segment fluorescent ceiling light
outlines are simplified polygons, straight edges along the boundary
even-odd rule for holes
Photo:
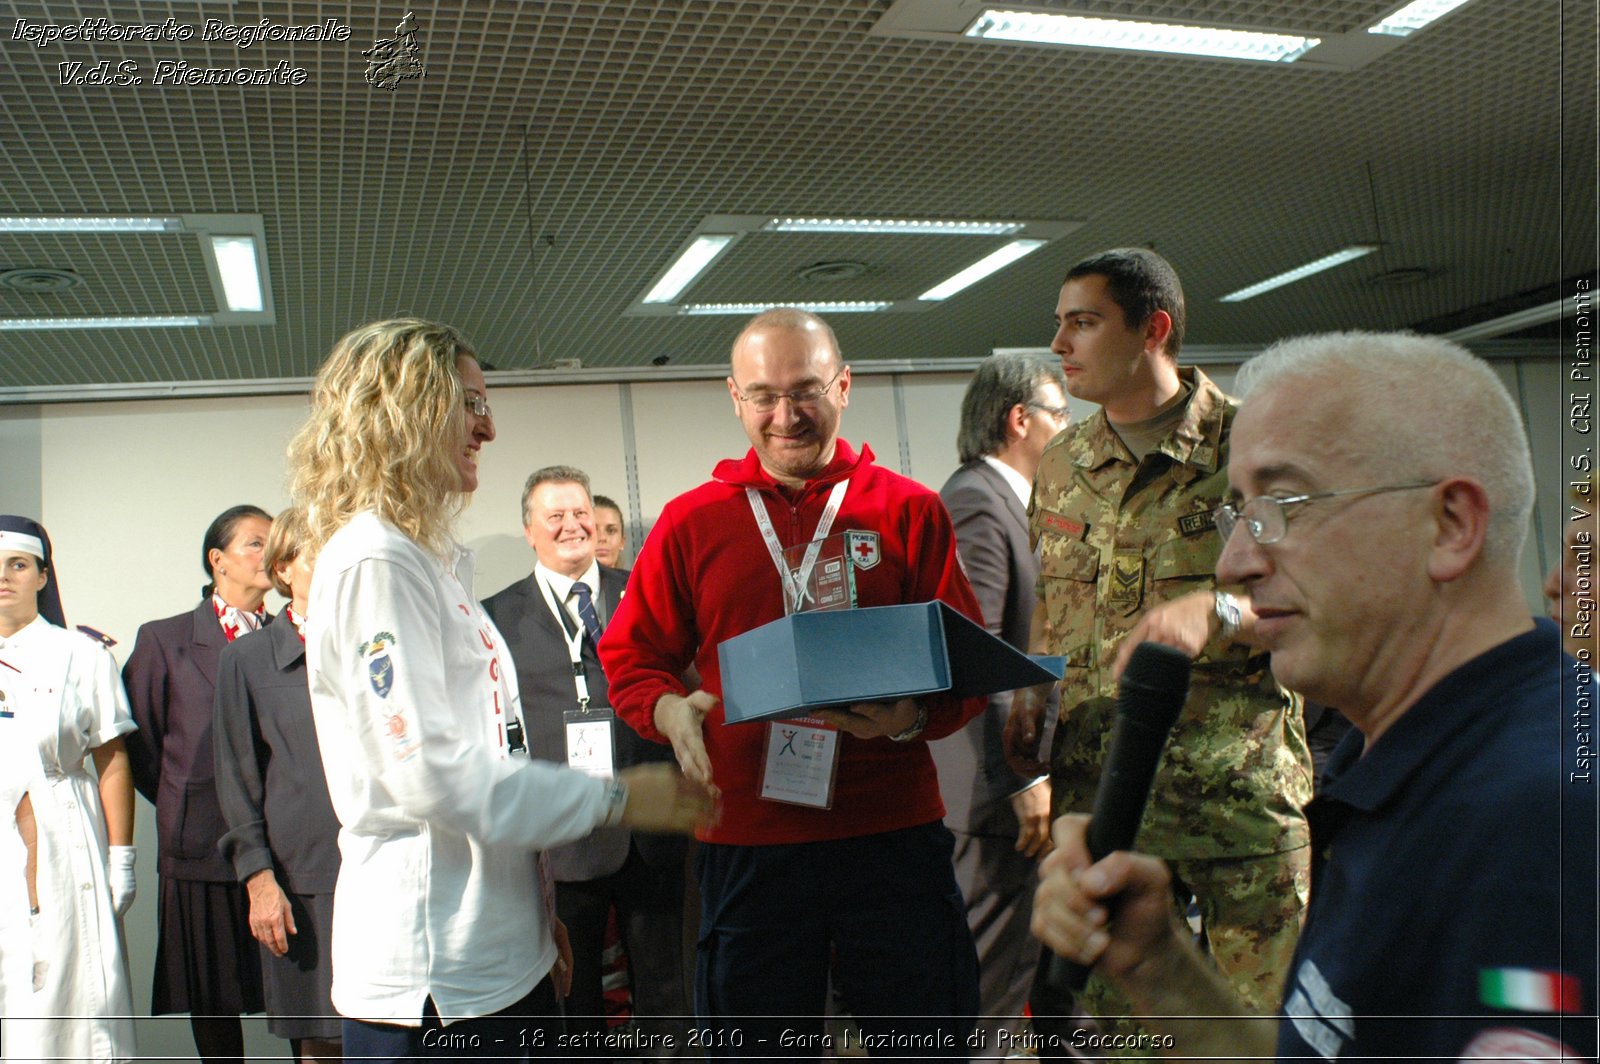
[[[872,312],[883,311],[893,305],[890,301],[844,301],[823,303],[721,303],[687,304],[679,308],[679,313],[685,315],[754,315],[778,307],[788,306],[818,314]]]
[[[263,310],[263,295],[260,282],[254,238],[247,236],[211,236],[210,240],[224,290],[228,309],[237,312],[259,312]]]
[[[1378,246],[1369,244],[1351,246],[1219,298],[1224,302],[1240,302],[1369,254]]]
[[[153,316],[26,318],[0,318],[0,331],[93,329],[112,328],[144,328],[189,327],[209,324],[209,319],[204,316]]]
[[[644,303],[671,303],[735,239],[733,235],[701,235],[692,242],[643,299]]]
[[[1488,339],[1555,321],[1577,313],[1579,305],[1575,297],[1571,300],[1560,299],[1477,323],[1443,334],[1443,338],[1461,343],[1483,339]]]
[[[762,226],[762,231],[924,235],[1012,235],[1025,227],[1020,222],[877,219],[795,218],[776,218]]]
[[[947,279],[918,297],[921,301],[939,301],[944,300],[1043,246],[1047,242],[1043,240],[1016,240],[991,253]]]
[[[1423,28],[1463,4],[1468,0],[1415,0],[1367,29],[1367,33],[1404,37]]]
[[[176,218],[136,217],[52,217],[0,216],[0,232],[51,233],[82,232],[164,232],[177,231],[182,228],[182,221]]]
[[[1194,55],[1272,62],[1292,62],[1321,42],[1319,38],[1293,35],[1036,12],[990,9],[981,14],[963,34],[969,37],[1111,49]]]

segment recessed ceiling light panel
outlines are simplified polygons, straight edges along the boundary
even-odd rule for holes
[[[702,234],[694,239],[645,296],[642,303],[672,303],[736,238],[732,235]]]
[[[973,247],[1007,246],[963,274],[959,286],[945,281],[951,292],[1082,226],[1078,219],[962,219],[779,215],[765,214],[706,216],[685,241],[674,264],[661,274],[623,311],[624,315],[657,317],[681,315],[753,314],[775,306],[797,306],[823,313],[922,312],[932,309],[944,296],[931,292],[918,299],[911,294],[931,281],[927,275],[917,277],[909,290],[885,291],[859,287],[849,294],[870,297],[857,300],[794,300],[803,290],[791,287],[791,296],[760,303],[751,301],[773,295],[726,265],[727,249],[746,237],[756,236],[763,256],[770,254],[782,269],[810,284],[871,274],[876,260],[868,255],[808,262],[802,255],[817,249],[804,238],[809,233],[842,233],[875,236],[962,236],[978,238]],[[728,302],[692,302],[695,282],[713,272],[729,283],[721,286]],[[901,285],[885,280],[885,287]]]
[[[685,315],[739,315],[752,316],[777,307],[788,306],[818,314],[855,313],[876,312],[886,310],[893,305],[887,301],[845,301],[821,303],[723,303],[687,304],[679,308],[679,313]]]
[[[817,218],[775,218],[761,227],[764,232],[802,232],[925,235],[962,235],[967,236],[1010,235],[1024,228],[1023,223],[999,221],[963,221],[941,220]]]
[[[1240,302],[1364,256],[1376,250],[1378,245],[1368,244],[1351,246],[1298,267],[1273,276],[1255,284],[1220,297],[1221,302]]]
[[[964,32],[966,37],[1120,50],[1156,52],[1270,62],[1292,62],[1321,42],[1318,38],[1297,35],[1024,11],[993,9],[984,11]]]
[[[104,317],[65,318],[0,318],[0,331],[43,331],[77,329],[140,328],[193,327],[211,323],[207,316],[108,316]]]
[[[1405,37],[1423,28],[1464,4],[1468,0],[1415,0],[1366,29],[1368,33],[1400,37]]]
[[[218,268],[228,309],[235,312],[259,312],[263,310],[263,297],[258,267],[255,240],[248,236],[212,236],[210,240]]]
[[[118,234],[173,234],[174,247],[198,249],[215,297],[215,309],[200,314],[35,318],[7,318],[0,327],[7,330],[25,330],[215,326],[220,325],[269,325],[275,322],[271,301],[270,277],[263,218],[258,214],[185,214],[165,216],[46,216],[0,215],[0,233],[74,233],[115,242]]]
[[[179,218],[137,217],[56,217],[0,216],[0,232],[47,233],[91,232],[167,232],[178,231],[183,227]]]
[[[1043,246],[1048,241],[1040,240],[1015,240],[948,278],[918,297],[920,301],[941,301],[974,284]]]

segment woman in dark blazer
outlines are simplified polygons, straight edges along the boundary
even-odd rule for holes
[[[194,610],[143,625],[122,674],[138,729],[127,741],[136,789],[156,806],[159,880],[158,935],[151,1014],[188,1013],[200,1058],[210,1062],[243,1057],[243,1034],[238,1014],[263,1010],[260,962],[248,925],[246,897],[217,847],[227,828],[216,796],[212,734],[217,670],[220,652],[231,640],[268,622],[263,600],[271,585],[262,563],[271,517],[256,506],[235,506],[217,517],[205,533],[202,561],[211,579]]]
[[[248,892],[250,930],[260,944],[269,1030],[291,1042],[296,1059],[305,1062],[341,1059],[341,1020],[331,1004],[332,901],[339,867],[338,823],[330,801],[312,715],[302,633],[312,574],[311,559],[303,551],[306,529],[302,512],[292,507],[275,517],[265,553],[265,567],[276,590],[291,601],[277,623],[228,645],[220,657],[214,723],[217,793],[229,829],[219,848]]]

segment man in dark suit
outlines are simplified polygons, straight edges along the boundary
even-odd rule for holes
[[[988,1050],[1006,1047],[1000,1031],[1018,1032],[1038,962],[1039,946],[1029,932],[1036,859],[1049,849],[1049,777],[1021,777],[1008,766],[1001,737],[1013,696],[1007,692],[991,696],[985,713],[945,741],[931,744],[947,809],[945,823],[956,836],[955,864],[980,958],[980,1001]],[[957,450],[963,463],[940,491],[953,519],[959,557],[981,605],[988,630],[1020,649],[1026,649],[1039,565],[1029,544],[1026,511],[1033,474],[1046,443],[1068,423],[1063,375],[1054,360],[1016,354],[998,354],[983,362],[969,385],[962,406]]]
[[[603,775],[645,761],[672,761],[671,748],[645,741],[612,715],[595,644],[625,591],[627,572],[597,564],[593,505],[588,475],[571,466],[550,466],[532,473],[523,488],[523,531],[537,558],[533,571],[482,603],[505,639],[515,663],[530,755]],[[612,1045],[605,1040],[602,957],[608,913],[614,905],[629,962],[634,1014],[646,1034],[673,1034],[672,1043],[681,1048],[692,1003],[683,956],[686,839],[603,827],[578,842],[548,851],[549,865],[556,883],[556,911],[569,932],[574,958],[572,992],[566,1000],[567,1029],[586,1053],[636,1058],[661,1056],[661,1044]]]

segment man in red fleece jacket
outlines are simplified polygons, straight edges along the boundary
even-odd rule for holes
[[[785,722],[724,725],[718,644],[785,615],[783,550],[833,534],[851,544],[856,604],[863,607],[942,600],[981,622],[976,598],[957,561],[952,524],[937,494],[875,464],[870,448],[854,449],[837,434],[852,382],[830,326],[813,314],[782,308],[754,317],[734,343],[728,388],[753,449],[742,459],[719,462],[711,481],[669,502],[641,550],[626,594],[599,647],[616,712],[645,738],[671,743],[686,775],[721,790],[722,819],[703,833],[698,868],[703,898],[695,997],[707,1051],[739,1056],[803,1053],[828,1048],[821,1021],[830,976],[861,1027],[868,1050],[881,1055],[962,1055],[977,1007],[976,957],[951,863],[953,845],[926,741],[953,733],[983,709],[983,700],[939,697],[853,705],[814,713],[824,723],[800,731],[838,756],[829,782],[810,794],[763,797],[763,775],[795,728]],[[692,663],[702,686],[689,692],[680,678]]]

